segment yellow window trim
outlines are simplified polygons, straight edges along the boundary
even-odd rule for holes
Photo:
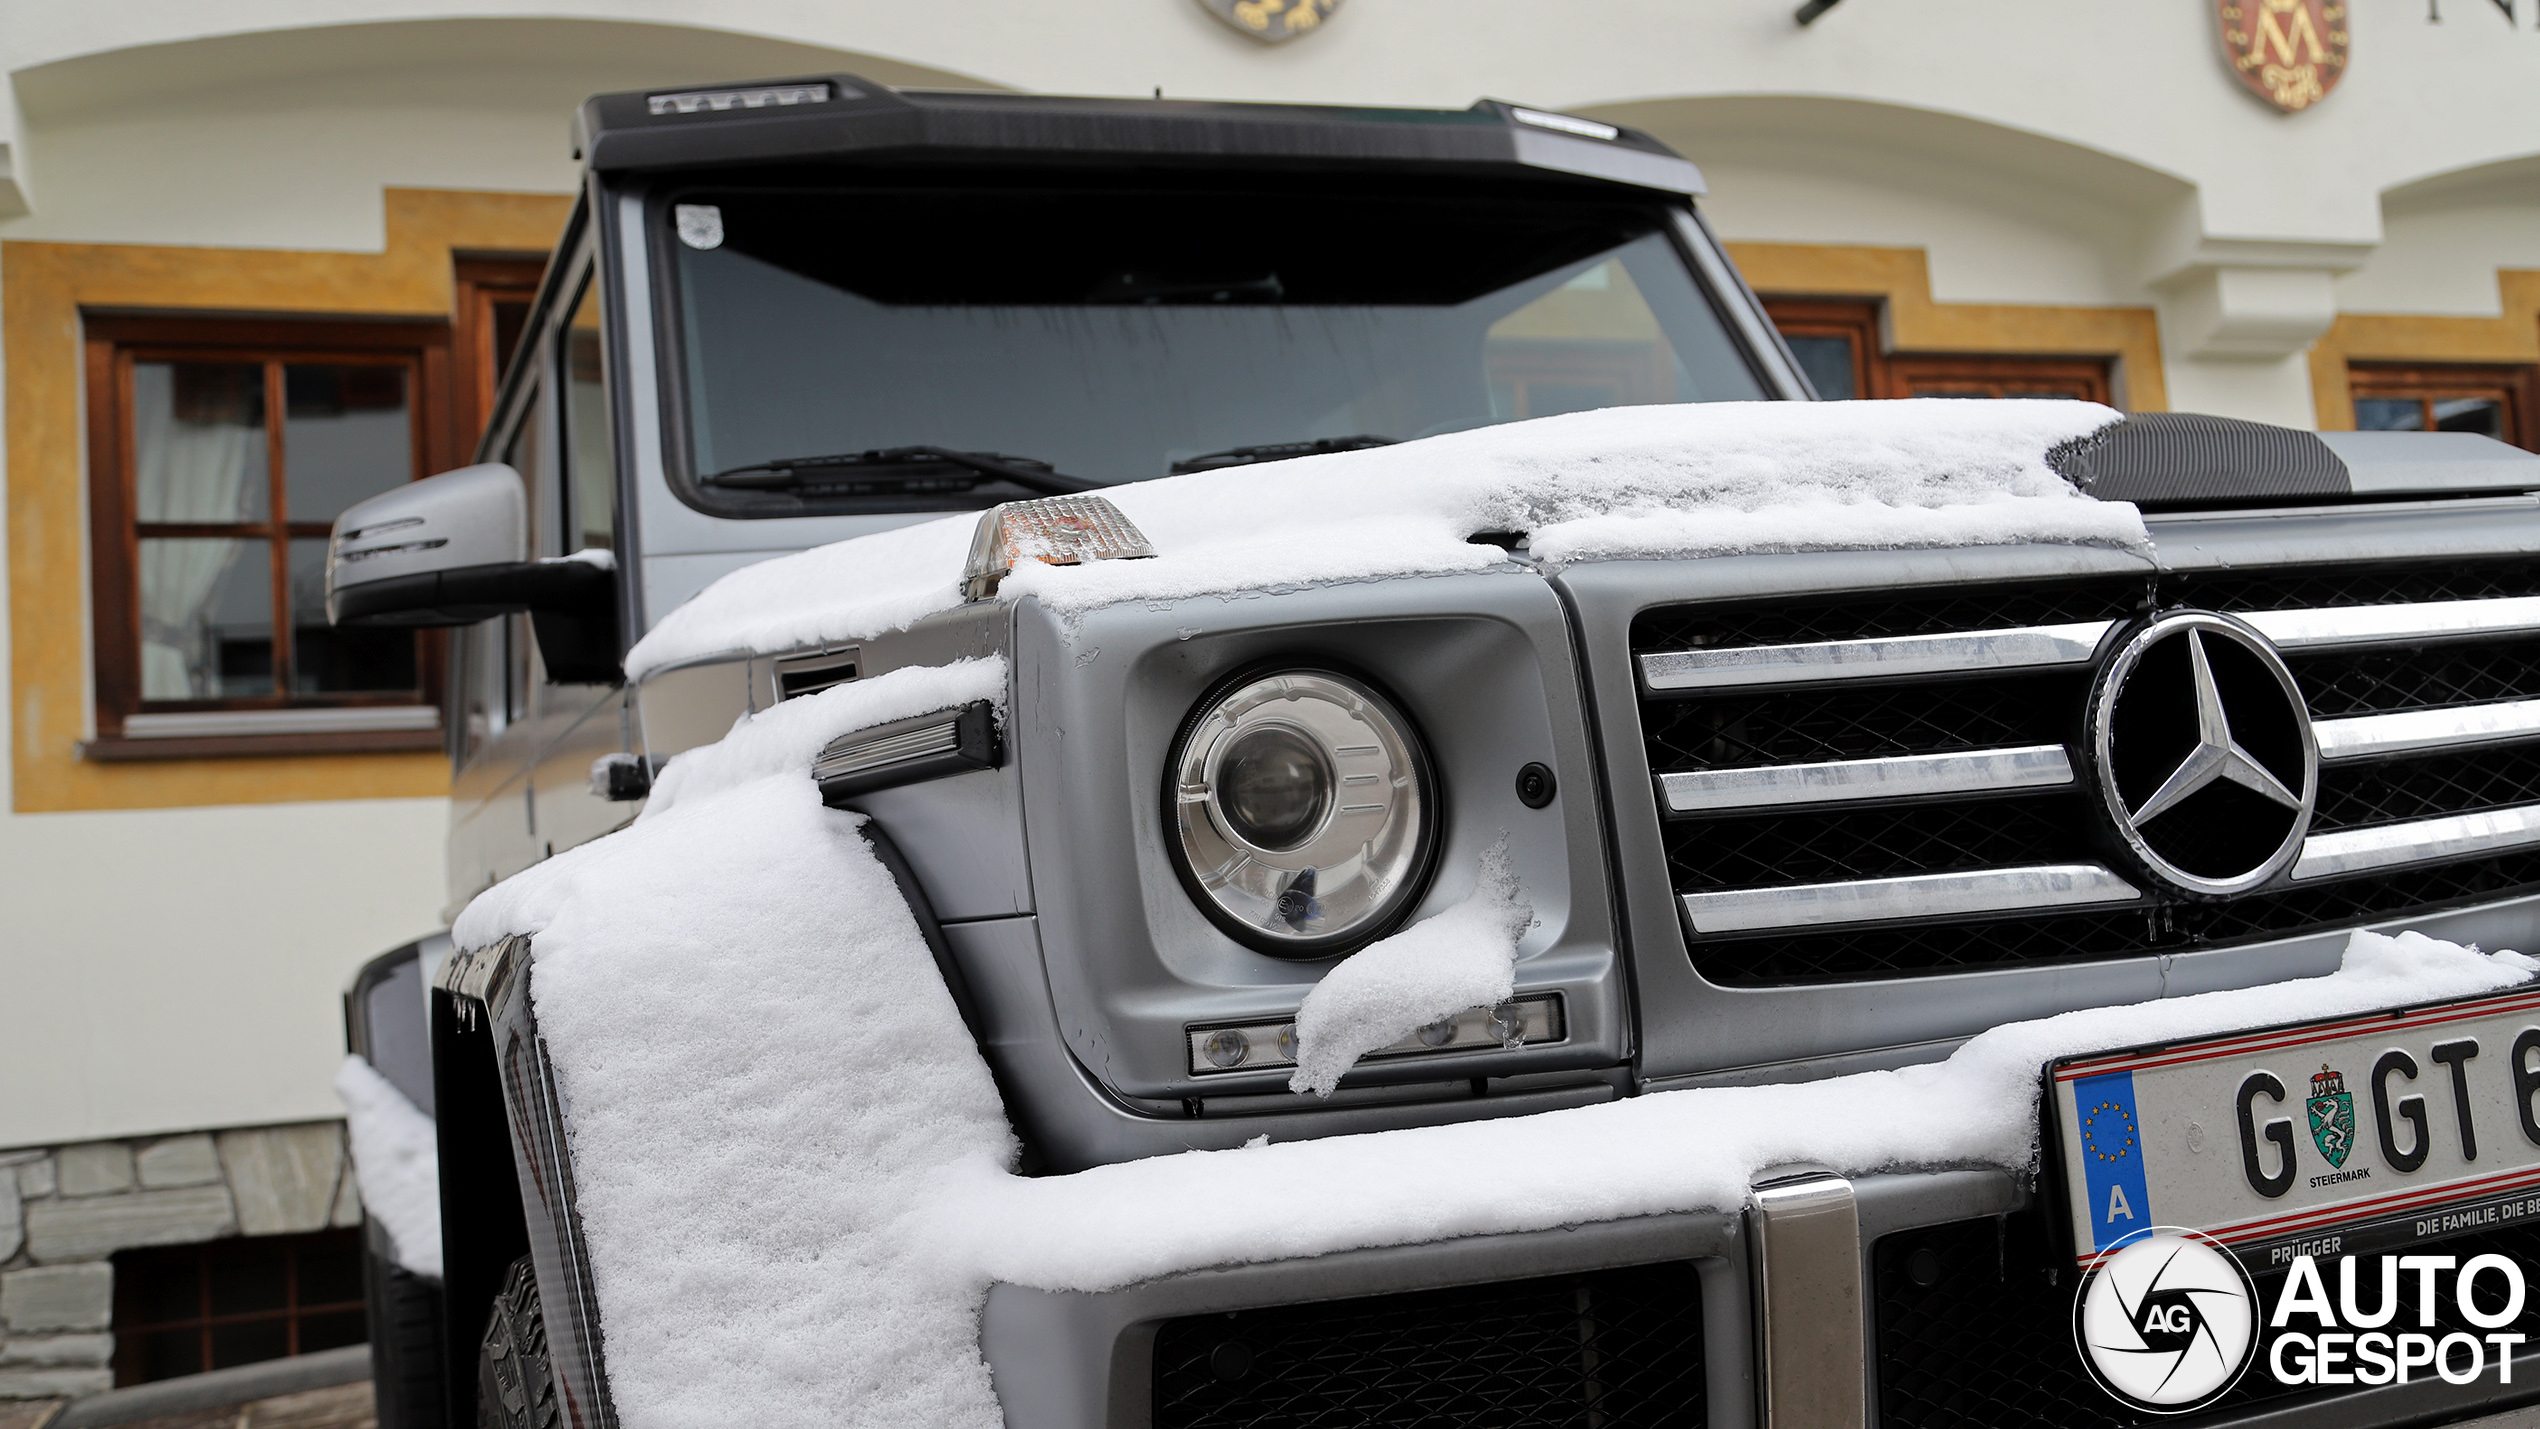
[[[453,310],[453,255],[474,252],[545,252],[561,228],[571,200],[556,195],[386,189],[386,245],[378,254],[12,241],[0,244],[0,345],[5,345],[13,798],[17,812],[44,812],[444,795],[449,788],[446,761],[430,753],[229,758],[105,765],[79,758],[76,744],[88,736],[91,682],[81,361],[81,309],[447,319]]]
[[[2131,412],[2165,412],[2167,404],[2156,314],[2150,307],[2095,307],[2012,304],[1940,303],[1932,298],[1926,251],[1920,248],[1733,242],[1726,247],[1754,290],[1778,296],[1883,299],[1887,339],[1895,352],[1968,353],[2105,358],[2112,363],[2112,384],[2122,406]]]
[[[2540,364],[2540,270],[2501,269],[2496,271],[2502,311],[2494,318],[2398,314],[2342,313],[2308,354],[2318,423],[2322,430],[2353,430],[2354,418],[2348,364],[2356,360],[2434,364],[2467,363]]]

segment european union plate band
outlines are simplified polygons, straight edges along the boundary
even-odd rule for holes
[[[2094,1251],[2100,1251],[2157,1222],[2152,1219],[2141,1130],[2131,1069],[2080,1078],[2070,1083],[2073,1099],[2071,1110],[2079,1135]]]

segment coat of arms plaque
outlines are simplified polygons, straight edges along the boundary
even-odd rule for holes
[[[2342,0],[2216,0],[2218,23],[2226,55],[2237,77],[2259,96],[2283,112],[2297,112],[2324,98],[2342,77],[2349,57],[2348,5]]]
[[[1239,32],[1265,43],[1282,43],[1319,28],[1337,9],[1342,0],[1199,0],[1203,8]]]

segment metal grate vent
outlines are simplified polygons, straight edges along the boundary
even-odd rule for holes
[[[1679,1263],[1186,1318],[1161,1325],[1153,1349],[1153,1421],[1158,1429],[1315,1429],[1338,1425],[1417,1429],[1695,1429],[1707,1422],[1700,1294],[1694,1265]]]
[[[2118,957],[2278,937],[2347,922],[2402,916],[2540,888],[2540,630],[2540,562],[2518,558],[2078,582],[2062,588],[2030,584],[1751,607],[1674,607],[1643,613],[1630,637],[1668,864],[1698,970],[1724,985],[1781,984]],[[2085,715],[2098,665],[2143,612],[2187,607],[2241,613],[2277,642],[2321,744],[2318,801],[2303,859],[2258,892],[2221,903],[2166,893],[2128,854],[2094,788]]]

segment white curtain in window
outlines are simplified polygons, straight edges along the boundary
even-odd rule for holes
[[[142,522],[234,522],[240,519],[248,477],[262,474],[262,429],[238,421],[206,422],[180,419],[175,410],[172,368],[151,363],[135,367],[136,517]],[[228,569],[249,552],[262,554],[262,544],[225,540],[144,541],[140,550],[142,696],[146,701],[217,698],[217,661],[212,647],[211,601]]]

